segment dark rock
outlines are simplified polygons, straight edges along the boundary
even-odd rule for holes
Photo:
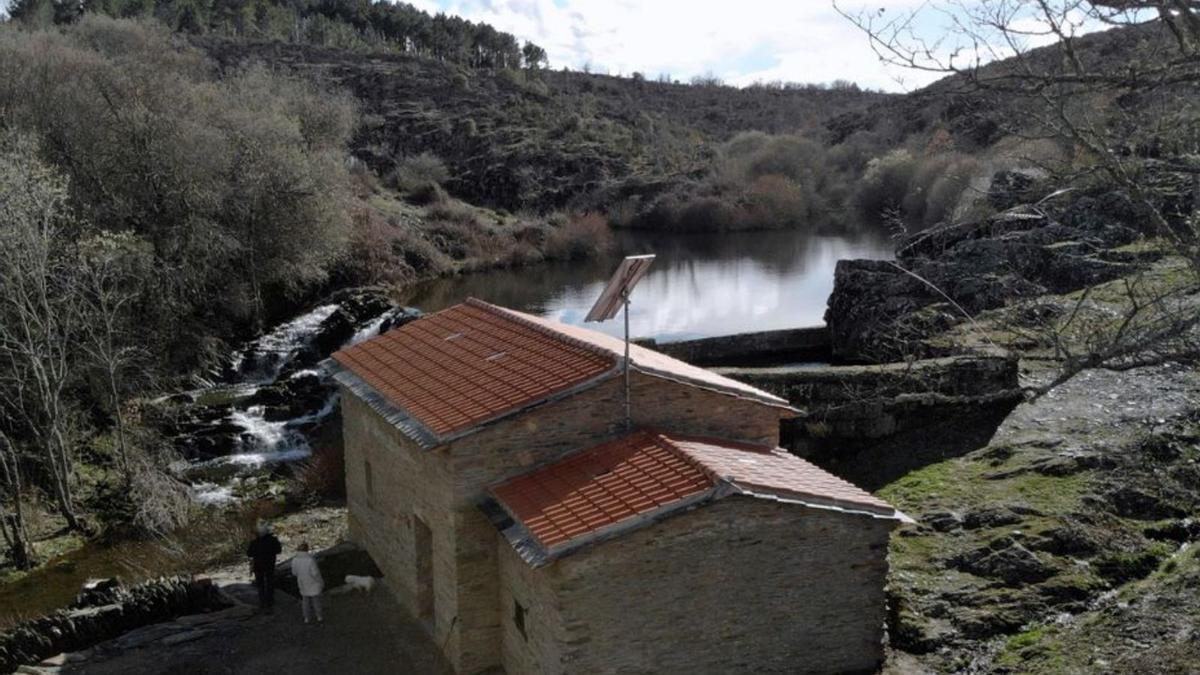
[[[1036,554],[1009,537],[1003,537],[981,548],[956,556],[949,561],[952,566],[962,571],[979,576],[998,579],[1010,585],[1039,582],[1055,574],[1054,569],[1042,561]]]
[[[835,273],[835,284],[825,317],[829,328],[834,356],[849,360],[876,361],[940,354],[926,342],[929,336],[965,320],[964,312],[972,315],[1051,292],[1061,294],[1124,276],[1137,269],[1140,263],[1099,253],[1132,242],[1141,236],[1135,209],[1128,198],[1116,192],[1077,196],[1057,219],[1044,213],[1018,209],[973,223],[942,226],[903,239],[897,247],[897,262],[856,260],[839,261]],[[1019,178],[999,176],[999,181],[1022,182]]]
[[[1103,496],[1103,500],[1114,513],[1122,517],[1144,520],[1156,520],[1170,518],[1177,518],[1187,515],[1185,511],[1162,498],[1144,491],[1132,486],[1121,486],[1111,490]]]
[[[1151,539],[1181,543],[1200,540],[1200,522],[1190,518],[1186,518],[1146,527],[1143,532],[1145,536]]]
[[[1021,505],[996,505],[980,507],[967,512],[962,519],[962,526],[968,530],[1005,526],[1021,522],[1024,515],[1038,515],[1034,511]]]
[[[1044,475],[1060,477],[1071,475],[1095,468],[1101,465],[1102,461],[1098,455],[1066,455],[1052,457],[1036,461],[1030,467],[1036,472]]]
[[[79,608],[92,607],[102,605],[114,604],[124,596],[123,588],[120,579],[115,576],[107,579],[91,580],[85,584],[70,607]]]
[[[919,522],[938,532],[948,532],[962,527],[962,520],[957,514],[950,512],[936,512],[927,514],[920,518]]]
[[[1056,555],[1071,556],[1091,556],[1101,549],[1101,544],[1091,532],[1084,528],[1067,525],[1048,530],[1028,544],[1031,549],[1042,551]]]
[[[1034,617],[1037,613],[1019,606],[1005,606],[963,610],[956,618],[955,622],[964,637],[974,640],[980,640],[999,635],[1013,633],[1017,631]]]
[[[1029,171],[1009,170],[1002,170],[996,172],[993,176],[987,192],[987,203],[996,210],[1006,210],[1021,204],[1033,201],[1037,198],[1036,190],[1038,178]]]

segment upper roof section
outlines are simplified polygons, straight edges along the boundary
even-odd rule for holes
[[[418,319],[379,336],[336,352],[332,358],[342,370],[338,378],[370,402],[408,435],[427,447],[467,433],[482,424],[617,374],[623,359],[624,342],[600,333],[531,316],[471,298],[464,303]],[[635,345],[630,350],[631,369],[791,410],[786,401],[755,388]]]
[[[908,520],[906,516],[878,498],[786,451],[711,439],[639,431],[580,452],[494,487],[491,494],[516,523],[505,528],[505,535],[529,563],[540,565],[591,541],[623,532],[694,504],[739,494],[884,519]]]

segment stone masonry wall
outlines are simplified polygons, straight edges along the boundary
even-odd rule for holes
[[[624,386],[622,378],[617,377],[567,398],[501,421],[453,443],[453,467],[457,502],[475,505],[486,489],[506,479],[557,459],[568,453],[589,447],[624,433]],[[756,402],[635,372],[632,377],[632,411],[635,428],[647,426],[681,433],[712,436],[776,447],[779,440],[779,421],[786,411]]]
[[[557,585],[547,578],[556,576],[558,567],[535,569],[519,558],[509,542],[498,534],[494,537],[500,564],[500,616],[502,628],[502,660],[506,673],[513,675],[525,673],[553,673],[560,668],[567,637],[554,589]],[[517,603],[525,609],[524,619],[525,629],[523,633],[517,625],[515,616]]]
[[[440,644],[446,641],[456,617],[458,596],[455,515],[450,502],[452,492],[450,477],[446,469],[448,451],[444,449],[422,450],[351,393],[343,390],[341,395],[348,507],[351,539],[368,551],[384,574],[384,585],[412,615],[419,617],[416,542],[414,516],[422,519],[431,531],[434,614],[431,629],[434,639]],[[452,662],[461,667],[456,657],[457,646],[452,639],[447,650]],[[366,462],[371,466],[372,490],[367,494]]]
[[[558,663],[539,663],[542,673],[815,673],[873,671],[882,660],[887,541],[893,522],[759,499],[734,496],[584,550],[537,570],[539,583],[553,588],[561,613],[564,650]],[[530,672],[520,662],[506,663],[510,674]],[[531,621],[529,640],[536,644],[541,626]],[[555,653],[536,649],[550,659]]]

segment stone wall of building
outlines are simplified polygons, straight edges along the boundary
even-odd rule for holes
[[[422,617],[421,602],[428,592],[418,580],[418,551],[416,531],[420,521],[430,530],[430,542],[433,615],[430,626],[433,637],[440,644],[446,642],[448,655],[457,668],[471,667],[458,659],[458,540],[448,464],[449,449],[422,450],[350,392],[343,390],[341,395],[350,538],[368,551],[384,574],[384,585],[413,616]],[[368,488],[367,467],[369,463],[371,476]]]
[[[519,557],[509,542],[497,533],[494,540],[498,550],[500,592],[499,596],[500,618],[502,629],[502,661],[506,673],[511,675],[560,672],[562,668],[563,650],[568,638],[561,616],[554,588],[560,584],[547,579],[557,575],[557,567],[534,569]],[[517,617],[518,605],[523,611],[523,629],[519,626]]]
[[[531,409],[520,415],[501,420],[453,443],[453,469],[457,500],[463,504],[475,504],[488,488],[508,478],[525,473],[533,467],[554,461],[566,454],[589,447],[624,433],[624,382],[617,377],[558,401]],[[635,427],[652,427],[684,434],[705,435],[776,447],[779,441],[779,421],[787,411],[753,401],[652,376],[634,373],[631,380],[632,415]]]
[[[795,673],[872,672],[882,660],[887,540],[894,522],[754,498],[730,497],[570,555],[535,572],[534,584],[547,588],[560,610],[563,651],[557,662],[541,662],[539,671],[524,670],[524,664],[512,663],[507,672],[587,673]],[[541,630],[537,617],[526,617],[531,631]],[[540,610],[546,600],[531,606],[530,614]],[[542,638],[530,631],[530,642]]]

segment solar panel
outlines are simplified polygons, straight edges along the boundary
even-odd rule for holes
[[[652,254],[626,256],[622,261],[597,300],[585,318],[585,322],[600,322],[608,320],[614,317],[622,307],[627,296],[646,273],[656,256]]]

